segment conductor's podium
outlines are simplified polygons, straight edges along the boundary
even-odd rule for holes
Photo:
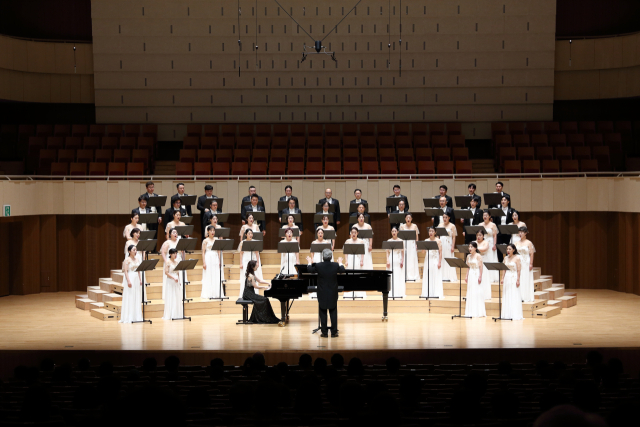
[[[225,253],[223,272],[225,279],[225,294],[229,299],[221,301],[200,298],[202,286],[202,275],[201,252],[187,255],[187,259],[196,259],[200,261],[194,270],[187,273],[189,284],[186,289],[187,298],[193,298],[191,302],[185,304],[185,316],[214,315],[240,315],[240,309],[235,303],[240,294],[241,266],[240,253]],[[422,280],[406,283],[406,298],[387,301],[389,318],[393,318],[394,314],[423,313],[438,315],[458,314],[460,285],[459,281],[443,283],[445,299],[439,300],[420,298],[422,287]],[[123,274],[121,270],[112,270],[109,277],[100,279],[97,285],[87,287],[87,292],[76,297],[76,307],[90,312],[92,318],[103,320],[118,320],[122,304],[121,299]],[[540,270],[537,266],[534,270],[535,288],[535,301],[531,303],[523,303],[524,318],[546,319],[561,314],[563,309],[569,308],[577,304],[577,295],[573,292],[566,292],[563,284],[555,284],[551,276],[542,275]],[[156,269],[146,273],[146,282],[151,284],[146,289],[146,298],[152,302],[145,307],[145,319],[162,318],[164,307],[162,299],[163,261],[161,255],[152,255],[149,259],[159,259]],[[354,300],[339,298],[338,307],[340,313],[359,313],[380,315],[383,298],[379,292],[369,291],[365,299]],[[266,250],[260,254],[264,280],[272,280],[280,271],[280,254],[273,250]],[[291,314],[317,314],[317,302],[305,294],[301,299],[297,300],[291,310]],[[486,313],[488,317],[497,317],[499,313],[499,294],[501,286],[497,282],[492,284],[492,300],[486,302]],[[386,253],[382,250],[372,250],[373,270],[386,270]],[[275,313],[280,313],[280,301],[271,298],[271,303]],[[462,311],[465,307],[466,282],[462,279]],[[300,252],[300,259],[303,264],[310,254],[307,249]],[[419,254],[419,271],[422,278],[424,255]],[[341,250],[335,250],[334,260],[344,256]],[[462,269],[462,276],[466,276],[466,269]],[[462,254],[456,253],[456,257],[462,258]]]

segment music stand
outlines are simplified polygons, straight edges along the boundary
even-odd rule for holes
[[[391,208],[392,211],[399,207],[398,206],[398,205],[401,200],[405,202],[405,210],[406,208],[407,201],[406,197],[397,197],[393,196],[391,197],[387,197],[386,200],[386,206],[387,208],[391,207],[392,209]]]
[[[457,219],[468,219],[473,218],[473,214],[471,210],[469,209],[457,209],[455,210],[454,211],[454,217]]]
[[[233,245],[234,241],[231,239],[216,239],[213,246],[211,250],[214,251],[219,251],[221,254],[219,261],[220,268],[219,277],[219,297],[215,298],[210,298],[210,300],[219,300],[221,301],[229,298],[225,296],[224,298],[222,295],[222,272],[224,259],[224,255],[223,251],[229,251],[233,250]]]
[[[204,206],[205,209],[210,209],[212,203],[215,201],[218,203],[218,210],[222,211],[223,206],[224,198],[213,198],[209,199],[205,199]]]
[[[349,218],[349,224],[352,225],[358,223],[358,215],[350,215]],[[364,222],[370,224],[370,215],[366,214],[364,214]]]
[[[177,226],[173,228],[178,232],[179,236],[192,235],[193,235],[194,227],[193,225],[187,225],[183,226]]]
[[[503,195],[499,193],[484,193],[484,197],[485,203],[488,207],[493,206],[500,206]]]
[[[469,254],[470,253],[469,249],[469,245],[456,245],[456,249],[457,248],[459,253],[461,253],[465,254],[465,256]]]
[[[215,237],[218,238],[229,238],[230,236],[230,228],[220,227],[222,228],[216,228],[215,231]]]
[[[398,237],[404,241],[416,241],[416,239],[417,235],[416,230],[400,230],[398,233]],[[406,266],[407,264],[407,250],[405,250],[405,282],[408,281],[408,274]],[[410,281],[415,281],[415,279],[411,280]]]
[[[437,241],[426,240],[422,241],[417,241],[417,250],[426,250],[427,252],[426,260],[427,268],[427,282],[428,280],[427,296],[419,296],[419,298],[425,298],[425,300],[429,300],[431,298],[430,293],[430,250],[439,250]],[[435,298],[440,298],[438,297],[432,297]]]
[[[470,207],[470,202],[473,198],[470,196],[455,196],[454,199],[455,197],[456,206],[462,209],[469,209]]]
[[[335,240],[336,236],[336,231],[334,230],[324,230],[323,228],[324,235],[324,239],[331,240]],[[321,227],[317,229],[316,230],[316,239],[317,237],[317,230],[320,229],[321,229]]]
[[[293,216],[294,218],[294,223],[297,224],[302,222],[301,214],[299,213],[292,214],[290,213],[283,213],[281,216],[281,223],[286,224],[288,223],[288,216]]]
[[[445,260],[451,267],[455,268],[459,268],[459,315],[453,315],[452,318],[453,319],[457,317],[460,318],[472,318],[469,316],[463,316],[461,312],[462,292],[462,277],[461,272],[462,268],[467,268],[467,264],[463,260],[456,258],[445,258]]]
[[[164,196],[158,195],[154,197],[148,197],[147,204],[148,207],[154,207],[156,208],[160,207],[164,207],[166,204],[167,196]]]
[[[139,214],[139,223],[150,224],[157,224],[158,220],[158,216],[159,216],[157,212],[153,212],[155,213],[149,213]]]
[[[185,205],[184,206],[188,205],[192,205],[196,204],[197,195],[184,195],[182,196],[180,196],[181,201],[181,205]]]
[[[394,268],[394,250],[400,250],[404,249],[404,242],[398,241],[400,242],[392,241],[382,241],[382,249],[391,250],[392,287],[391,295],[392,294],[389,298],[394,299],[403,297],[395,297],[394,280],[394,276],[393,272]],[[405,257],[405,274],[406,272],[406,255]],[[406,273],[405,275],[405,282],[406,280]]]
[[[174,269],[174,271],[182,271],[183,285],[182,283],[183,290],[183,297],[182,301],[183,309],[183,316],[180,318],[173,318],[170,320],[187,320],[191,321],[191,317],[185,317],[185,302],[189,302],[193,299],[186,299],[186,286],[188,282],[186,282],[186,270],[193,270],[198,261],[191,259],[189,260],[180,261]]]
[[[323,207],[324,203],[317,203],[316,206],[316,212],[322,212]],[[335,213],[335,205],[333,204],[329,204],[329,212],[331,213]]]
[[[251,198],[250,196],[249,200],[243,200],[242,203],[242,208],[244,208],[244,206],[251,205]],[[258,201],[257,206],[261,206],[264,207],[264,201],[260,199],[258,199]],[[219,206],[220,208],[220,205]]]
[[[278,233],[279,237],[283,238],[286,237],[286,233],[288,230],[288,228],[280,228]],[[291,230],[293,233],[293,237],[298,237],[300,236],[300,232],[299,228],[291,228]]]
[[[146,240],[141,240],[137,243],[136,247],[138,251],[147,252],[153,252],[156,250],[157,246],[157,240],[155,239],[148,239]],[[147,254],[147,258],[148,260],[148,256]]]
[[[389,214],[389,223],[392,224],[400,224],[405,222],[406,215],[411,214],[408,211],[404,213],[393,213]]]
[[[185,223],[186,225],[190,225],[193,219],[193,216],[181,216],[181,221]]]
[[[489,262],[484,264],[488,270],[493,271],[499,271],[499,277],[500,279],[500,271],[509,270],[509,269],[506,265],[502,263]],[[499,292],[499,313],[498,317],[493,317],[494,323],[498,320],[507,320],[511,321],[514,319],[502,318],[501,316],[502,312],[501,311],[502,304],[501,299],[501,292],[502,286],[499,279],[498,284]]]
[[[145,272],[150,270],[154,270],[156,266],[160,259],[153,260],[145,260],[140,264],[136,270],[136,272],[142,272],[142,308],[143,320],[139,321],[134,321],[131,323],[143,323],[147,322],[152,325],[152,320],[145,320],[145,307],[150,301],[145,300],[145,289],[147,284],[145,282]]]
[[[148,240],[155,239],[157,232],[157,230],[147,230],[145,231],[141,231],[140,240]]]
[[[289,256],[290,253],[299,253],[300,250],[298,242],[294,241],[288,242],[284,241],[280,241],[278,244],[278,250],[277,248],[278,253],[287,253],[287,276],[291,276]]]
[[[229,213],[218,212],[214,213],[213,213],[210,211],[209,213],[211,216],[210,220],[213,216],[216,216],[218,218],[218,222],[219,224],[228,221],[229,215]]]
[[[425,214],[429,217],[438,217],[443,216],[444,212],[441,207],[434,208],[430,207],[426,207],[425,209],[424,207]]]
[[[334,214],[332,213],[328,213],[326,214],[322,213],[321,213],[314,214],[314,223],[317,224],[322,224],[322,219],[324,216],[328,216],[328,222],[329,224],[333,224],[333,218]]]
[[[488,211],[491,217],[500,217],[507,216],[501,208],[489,208]]]
[[[357,203],[359,202],[351,202],[349,208],[349,214],[357,212],[357,210],[360,204],[364,205],[365,209],[365,213],[369,212],[368,211],[368,203],[363,202]]]
[[[484,235],[489,234],[484,226],[465,226],[465,233],[470,233],[474,236],[476,235],[478,231],[482,231],[482,232]]]
[[[439,197],[437,198],[423,198],[423,203],[425,208],[436,208],[441,209],[440,206],[439,201]]]
[[[242,247],[241,251],[244,252],[250,252],[251,254],[251,261],[253,261],[253,252],[262,252],[263,250],[263,241],[259,240],[253,240],[249,241],[245,239],[242,243]]]
[[[360,243],[353,244],[344,244],[343,249],[344,256],[353,255],[352,261],[355,271],[355,255],[364,255],[365,251],[364,244]],[[355,301],[355,298],[363,298],[361,297],[356,297],[354,291],[351,299]]]
[[[195,238],[181,238],[178,242],[175,249],[180,252],[192,253],[196,248],[196,242],[199,240]]]
[[[509,224],[507,225],[498,225],[498,227],[500,234],[511,235],[520,233],[519,232],[519,228],[517,225]]]
[[[266,215],[265,217],[266,213],[263,211],[258,211],[254,212],[252,211],[248,211],[246,212],[247,218],[250,213],[254,218],[254,222],[265,221]]]

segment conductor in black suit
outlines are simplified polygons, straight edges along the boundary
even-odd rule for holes
[[[319,315],[321,323],[321,337],[328,338],[327,314],[328,309],[331,320],[331,328],[332,338],[338,337],[337,305],[338,295],[338,286],[337,273],[345,273],[345,269],[342,263],[342,258],[338,258],[338,263],[331,262],[332,254],[331,250],[326,249],[322,252],[323,262],[319,263],[312,263],[312,257],[307,257],[308,266],[307,271],[310,273],[317,273],[317,294],[319,306]]]
[[[333,216],[334,218],[334,227],[337,231],[337,227],[340,223],[340,205],[338,200],[332,198],[332,190],[328,188],[325,191],[325,198],[318,201],[318,204],[322,205],[326,202],[334,206],[335,211]]]

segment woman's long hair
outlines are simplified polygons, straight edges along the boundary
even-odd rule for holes
[[[513,250],[513,255],[518,255],[518,252],[516,246],[513,244],[509,244],[508,247],[511,247]]]
[[[245,275],[245,278],[248,278],[249,275],[253,275],[257,262],[254,260],[252,260],[247,263],[247,267]]]

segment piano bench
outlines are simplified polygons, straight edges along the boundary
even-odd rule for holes
[[[236,304],[242,305],[243,311],[243,318],[236,323],[239,324],[251,324],[253,323],[249,321],[249,316],[248,307],[249,305],[253,305],[253,301],[249,300],[246,300],[242,298],[238,298],[240,299],[237,299]]]

